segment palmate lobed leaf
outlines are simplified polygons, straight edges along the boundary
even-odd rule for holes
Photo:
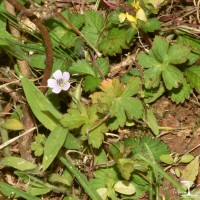
[[[86,10],[88,11],[84,12],[85,20],[85,25],[82,30],[81,32],[83,33],[84,37],[86,37],[89,42],[95,47],[96,46],[100,36],[101,30],[103,29],[104,23],[104,19],[103,15],[99,13],[94,11],[95,10]]]
[[[168,148],[167,145],[159,140],[156,140],[152,138],[149,136],[145,136],[140,139],[138,138],[130,138],[125,140],[125,145],[126,147],[130,146],[133,153],[133,155],[139,153],[143,155],[148,157],[149,155],[147,150],[145,146],[146,143],[149,147],[155,159],[155,160],[159,161],[160,159],[159,157],[164,154],[168,154],[170,153]]]
[[[128,47],[128,45],[126,41],[126,35],[127,33],[125,29],[112,28],[108,33],[106,37],[105,36],[102,38],[102,42],[99,45],[99,50],[105,55],[110,55],[110,56],[114,55],[118,53],[122,53],[122,49],[127,49]]]
[[[116,97],[121,96],[121,95],[124,90],[125,86],[122,85],[119,80],[115,78],[116,79],[107,79],[103,81],[99,87],[100,87],[100,89],[108,95],[112,97]]]
[[[106,104],[108,105],[108,109],[110,113],[109,128],[112,130],[119,128],[124,126],[127,119],[132,120],[142,118],[142,117],[144,110],[141,101],[131,96],[136,94],[138,91],[140,87],[141,81],[139,78],[131,78],[127,84],[128,85],[125,85],[121,84],[119,80],[115,79],[111,80],[112,79],[105,80],[101,83],[100,88],[103,92],[97,92],[91,95],[92,101],[94,103],[101,103]],[[134,83],[135,80],[135,85]]]
[[[79,110],[75,108],[71,108],[70,110],[69,108],[67,113],[63,115],[63,117],[60,121],[63,126],[68,128],[71,129],[79,128],[81,126],[86,122],[88,118],[86,116],[82,115],[80,111]]]

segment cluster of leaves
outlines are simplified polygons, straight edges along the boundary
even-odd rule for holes
[[[161,162],[171,165],[183,162],[184,157],[177,160],[170,155],[166,145],[160,141],[147,136],[133,138],[126,134],[127,139],[110,144],[107,150],[102,143],[109,143],[108,136],[111,131],[115,137],[120,129],[140,128],[145,130],[149,128],[154,135],[159,135],[159,127],[153,112],[149,108],[147,104],[153,102],[166,92],[172,100],[179,104],[189,97],[193,90],[200,92],[200,66],[195,64],[200,57],[200,46],[199,41],[181,32],[175,42],[156,35],[151,49],[147,52],[140,52],[136,59],[143,69],[143,73],[139,74],[134,66],[127,74],[120,78],[107,79],[111,57],[121,54],[125,50],[130,52],[135,40],[138,30],[148,33],[160,29],[160,22],[155,18],[151,18],[151,14],[157,14],[161,6],[168,2],[164,0],[141,0],[139,5],[147,17],[147,21],[137,20],[137,27],[133,27],[128,19],[122,23],[119,20],[119,14],[125,11],[119,8],[107,14],[92,10],[85,10],[84,14],[72,13],[66,8],[61,14],[69,23],[55,18],[50,19],[45,23],[49,29],[53,44],[54,58],[53,72],[57,69],[69,71],[75,81],[74,88],[70,91],[71,101],[65,114],[56,105],[56,99],[60,97],[51,98],[48,90],[47,96],[43,95],[35,85],[25,77],[20,75],[21,82],[26,99],[34,115],[43,126],[51,133],[47,136],[38,134],[31,146],[34,155],[43,161],[38,164],[32,163],[16,156],[6,156],[0,160],[0,165],[16,168],[15,174],[29,184],[26,190],[27,194],[15,189],[15,199],[19,196],[29,199],[39,199],[35,196],[46,194],[52,190],[65,193],[69,193],[73,180],[74,175],[91,199],[118,199],[123,198],[136,199],[148,192],[151,199],[158,195],[159,187],[162,183],[162,177],[167,178],[180,192],[185,190],[172,179],[156,164]],[[0,38],[0,47],[17,58],[27,60],[33,69],[45,69],[44,59],[45,55],[45,49],[41,44],[28,42],[23,44],[6,31],[6,18],[15,23],[11,16],[7,15],[1,3]],[[86,168],[93,172],[89,182],[84,175],[85,171],[79,172],[74,165],[79,159],[74,159],[74,163],[63,157],[62,153],[67,150],[79,152],[94,156],[94,169]],[[19,119],[22,114],[18,111],[19,115],[14,114],[8,119],[1,123],[1,129],[12,130],[20,130],[24,128]],[[63,174],[59,175],[52,170],[48,177],[45,177],[46,181],[36,178],[35,174],[41,174],[53,165],[57,158],[63,163]],[[185,163],[190,163],[188,168],[196,167],[195,174],[191,176],[183,172],[182,176],[185,180],[194,181],[197,175],[197,158],[189,157]],[[0,182],[3,195],[10,196],[12,189],[7,185]],[[101,57],[95,58],[93,50],[100,52]],[[81,97],[88,98],[89,103],[81,102]],[[77,196],[69,196],[64,199],[77,199]],[[27,55],[30,50],[34,51],[34,55]],[[132,1],[126,1],[130,9]],[[94,149],[99,152],[94,155],[92,153]],[[156,189],[151,188],[153,181]],[[110,160],[112,157],[113,163],[109,164]],[[77,30],[75,32],[71,25]],[[35,33],[30,33],[35,37]]]

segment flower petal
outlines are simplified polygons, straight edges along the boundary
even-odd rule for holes
[[[144,10],[140,8],[137,12],[136,14],[136,18],[142,21],[146,22],[147,20],[146,14],[145,14]]]
[[[68,82],[63,86],[62,90],[67,91],[70,87],[70,83]]]
[[[62,75],[63,76],[61,71],[59,70],[58,70],[54,72],[52,76],[56,79],[62,79]]]
[[[57,86],[53,88],[52,91],[52,92],[57,94],[61,92],[62,88],[62,87]]]
[[[123,23],[124,22],[126,18],[126,14],[124,13],[120,13],[119,15],[119,19],[120,23]]]
[[[132,23],[136,23],[136,21],[137,21],[135,17],[127,13],[126,12],[127,20]]]
[[[69,79],[70,77],[70,75],[68,72],[64,72],[63,75],[63,79],[66,83]]]
[[[49,88],[53,88],[57,86],[57,81],[54,79],[48,79],[47,81],[47,85]]]

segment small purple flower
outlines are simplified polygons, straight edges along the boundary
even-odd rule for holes
[[[52,92],[57,94],[61,92],[62,90],[66,91],[70,88],[69,77],[70,79],[70,74],[67,72],[62,73],[60,70],[58,70],[54,72],[52,76],[54,78],[48,79],[47,84],[48,82],[48,87],[51,88],[52,88]]]

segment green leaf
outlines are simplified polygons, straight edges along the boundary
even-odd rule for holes
[[[109,72],[110,68],[109,64],[109,60],[106,58],[104,58],[100,57],[102,58],[97,58],[96,62],[101,71],[104,76],[106,76]],[[97,71],[98,77],[101,77],[99,73]]]
[[[145,68],[152,68],[154,66],[155,68],[159,68],[161,65],[161,63],[157,60],[156,59],[152,53],[150,49],[149,54],[143,53],[145,52],[140,52],[137,57],[138,61],[139,64]]]
[[[46,194],[52,190],[46,187],[35,187],[28,185],[27,189],[26,190],[27,193],[33,196],[43,195]]]
[[[101,78],[97,78],[89,75],[90,76],[86,76],[86,78],[84,80],[84,88],[86,92],[90,91],[91,92],[97,89],[97,88],[101,82],[102,80]]]
[[[187,35],[181,35],[183,36],[179,36],[177,40],[177,41],[182,43],[190,47],[191,49],[191,51],[196,52],[194,53],[200,54],[200,44],[199,39],[197,39],[194,37]]]
[[[151,110],[147,109],[144,113],[144,117],[143,118],[144,120],[150,128],[155,135],[158,135],[159,133],[159,129],[156,118],[155,117],[155,116]]]
[[[169,48],[167,57],[165,57],[165,62],[169,62],[171,64],[180,64],[185,63],[188,58],[190,51],[190,49],[186,46],[179,44],[173,44],[175,45],[171,45]]]
[[[91,75],[95,77],[96,75],[94,70],[92,66],[88,61],[84,60],[79,60],[76,62],[72,63],[72,65],[69,69],[69,72],[73,74],[84,75]]]
[[[139,92],[142,82],[141,84],[141,79],[137,77],[131,77],[128,82],[124,91],[123,92],[121,96],[124,97],[131,97],[137,94]]]
[[[160,160],[165,163],[169,165],[172,165],[174,162],[174,160],[170,154],[164,154],[160,156]]]
[[[89,134],[88,139],[89,144],[90,144],[95,148],[99,148],[101,145],[104,139],[104,134],[106,133],[108,129],[105,124],[101,124],[101,125],[92,130],[87,134]]]
[[[59,122],[58,120],[62,118],[62,114],[59,113],[50,102],[35,85],[26,78],[27,77],[21,76],[21,80],[22,84],[25,94],[26,98],[31,109],[40,122],[48,129],[50,130],[54,130],[56,126],[60,123]]]
[[[29,57],[28,58],[29,65],[34,68],[43,69],[45,68],[45,55],[38,54],[34,54]]]
[[[0,123],[0,127],[3,127],[4,129],[15,130],[22,130],[24,128],[22,123],[18,120],[14,118],[6,118],[4,122]]]
[[[97,12],[93,10],[88,10],[84,12],[85,20],[85,25],[82,30],[83,35],[84,35],[93,46],[96,46],[99,39],[100,34],[102,29],[103,29],[104,24],[104,20],[103,15],[98,12]]]
[[[169,44],[169,42],[164,38],[157,36],[156,36],[154,40],[153,45],[151,51],[152,51],[154,56],[161,62],[163,62],[168,52]]]
[[[64,143],[63,146],[64,147],[67,149],[71,149],[80,150],[81,149],[81,145],[79,140],[76,138],[70,133],[68,133]]]
[[[155,68],[151,68],[144,71],[144,80],[145,86],[147,89],[154,88],[158,87],[160,84],[161,78],[162,68],[158,68],[154,67]]]
[[[50,134],[47,139],[45,143],[44,150],[43,161],[42,165],[43,167],[43,171],[45,171],[53,161],[57,155],[60,149],[63,145],[67,136],[68,132],[68,129],[64,128],[60,126],[57,126]]]
[[[75,46],[75,44],[77,37],[75,33],[71,31],[69,31],[63,35],[60,40],[62,41],[60,41],[63,46],[67,48],[71,48],[71,47]]]
[[[183,155],[179,161],[179,163],[187,163],[191,162],[194,158],[194,156],[190,154],[186,154],[184,155]]]
[[[37,165],[26,160],[25,159],[13,156],[6,156],[8,157],[1,158],[0,161],[0,165],[3,166],[12,167],[21,171],[25,171],[30,170],[37,168]]]
[[[160,160],[159,157],[164,154],[168,154],[170,153],[168,149],[167,145],[159,140],[152,139],[152,138],[148,136],[145,136],[140,139],[136,139],[132,138],[130,140],[130,138],[126,140],[125,141],[126,146],[131,146],[132,148],[133,155],[137,154],[138,153],[143,155],[147,157],[149,157],[149,155],[147,149],[146,150],[145,145],[146,143],[149,147],[152,153],[154,158],[158,161]]]
[[[146,32],[153,32],[157,30],[160,30],[161,26],[160,28],[160,21],[156,18],[148,18],[147,21],[143,27],[143,30]]]
[[[35,197],[29,194],[28,194],[25,192],[16,188],[15,187],[8,184],[4,182],[0,181],[0,189],[3,194],[7,194],[8,197],[11,197],[14,192],[15,195],[19,195],[18,196],[28,200],[40,200],[40,198]]]
[[[122,49],[127,49],[128,47],[126,41],[126,34],[127,34],[125,29],[112,28],[108,33],[109,34],[105,37],[104,37],[102,41],[99,45],[99,50],[105,55],[109,55],[111,56],[116,54],[117,53],[122,53]]]
[[[129,180],[133,171],[134,171],[133,162],[133,160],[128,158],[121,158],[117,160],[114,161],[117,163],[117,168],[118,168],[120,172],[122,177],[127,180]]]
[[[183,103],[187,98],[188,100],[192,91],[191,87],[190,86],[186,81],[184,78],[182,85],[178,88],[174,88],[171,90],[169,92],[170,97],[172,101],[176,102],[176,104]]]
[[[67,20],[69,20],[69,22],[75,26],[75,27],[79,29],[83,25],[84,21],[84,16],[82,14],[76,13],[71,13],[70,9],[66,7],[62,13],[63,16],[66,17]],[[64,25],[71,29],[71,27],[65,23],[64,24]],[[60,25],[56,27],[63,27],[59,24]]]
[[[154,102],[156,100],[160,97],[161,97],[161,95],[165,92],[165,88],[164,88],[163,84],[159,84],[161,85],[157,88],[155,88],[147,89],[143,90],[144,99],[145,103],[149,104],[150,103]]]
[[[140,100],[136,98],[130,97],[121,97],[119,100],[119,104],[123,107],[128,119],[138,119],[142,118],[142,117],[144,110],[143,106]],[[118,114],[119,113],[117,109]]]
[[[200,80],[199,82],[200,78],[200,65],[195,65],[197,66],[193,66],[186,69],[185,72],[186,77],[192,87],[194,87],[197,92],[200,92]]]
[[[173,88],[178,88],[183,81],[184,80],[183,77],[183,73],[177,68],[172,65],[169,65],[163,68],[162,77],[164,82],[167,89],[170,90]]]
[[[82,114],[78,109],[68,109],[68,113],[64,114],[62,119],[60,120],[62,121],[60,121],[63,126],[68,128],[71,129],[78,128],[84,124],[87,120],[87,117]]]
[[[31,150],[34,151],[34,155],[39,157],[40,156],[43,154],[43,147],[40,143],[32,142],[31,145]]]
[[[114,188],[115,191],[119,193],[127,195],[131,195],[135,193],[136,192],[136,188],[135,187],[131,182],[123,180],[124,181],[117,181],[119,182],[115,183]]]

